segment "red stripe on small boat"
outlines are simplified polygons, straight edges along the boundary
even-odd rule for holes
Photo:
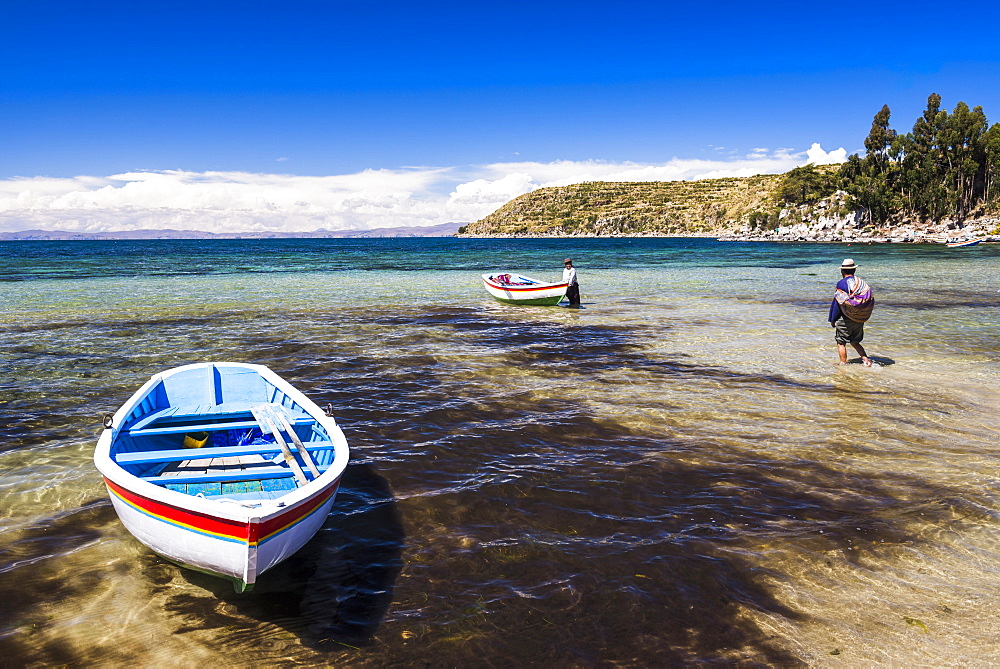
[[[126,502],[147,514],[169,523],[202,533],[229,540],[247,541],[249,534],[248,523],[223,518],[162,503],[137,494],[122,487],[105,477],[106,484],[112,492]]]
[[[501,290],[512,292],[528,292],[561,288],[567,286],[567,284],[558,284],[536,287],[520,287],[506,286],[493,283],[490,283],[490,285]]]
[[[267,541],[302,521],[339,490],[340,479],[335,480],[331,485],[302,504],[261,523],[235,521],[185,509],[159,502],[132,492],[116,484],[105,477],[106,484],[112,492],[131,505],[147,514],[165,522],[197,532],[228,540],[244,541],[251,545],[258,545]]]
[[[265,542],[303,520],[336,493],[339,487],[340,480],[338,477],[330,486],[307,501],[283,514],[258,524],[250,526],[249,540],[252,544]]]

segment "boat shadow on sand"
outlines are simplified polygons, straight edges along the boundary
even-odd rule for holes
[[[213,597],[174,596],[168,607],[178,613],[195,614],[199,621],[196,628],[227,627],[237,622],[232,615],[221,612],[214,598],[221,600],[239,617],[284,628],[296,636],[302,644],[315,650],[332,650],[369,645],[392,601],[394,583],[402,567],[403,525],[387,482],[367,464],[348,465],[332,514],[317,535],[298,552],[265,574],[249,593],[236,594],[229,583],[210,576],[187,570],[179,571],[190,582],[212,593]]]

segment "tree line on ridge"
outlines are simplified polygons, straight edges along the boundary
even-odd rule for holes
[[[784,176],[777,194],[779,200],[788,204],[808,204],[828,196],[839,189],[849,193],[853,207],[861,211],[866,223],[878,226],[896,220],[940,221],[944,219],[965,220],[992,208],[1000,199],[1000,123],[989,124],[981,106],[971,108],[964,102],[959,102],[950,114],[941,107],[941,96],[935,93],[928,97],[927,108],[916,121],[911,132],[902,135],[889,126],[890,110],[887,104],[874,116],[870,133],[865,140],[866,157],[853,154],[839,170],[823,170],[811,165],[793,169]]]

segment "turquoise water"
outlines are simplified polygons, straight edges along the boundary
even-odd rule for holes
[[[1000,392],[1000,250],[992,246],[751,244],[679,239],[480,240],[448,239],[0,242],[0,409],[4,424],[0,458],[0,649],[12,664],[307,665],[657,665],[711,662],[833,666],[978,665],[996,661],[1000,520],[997,476]],[[167,565],[124,532],[90,461],[101,421],[156,371],[202,359],[265,363],[323,407],[330,402],[352,448],[352,461],[331,517],[313,542],[241,596],[226,583]],[[839,366],[826,313],[842,258],[854,257],[879,300],[864,342],[879,367]],[[567,255],[579,270],[584,308],[517,308],[492,301],[478,275],[503,268],[555,280]]]

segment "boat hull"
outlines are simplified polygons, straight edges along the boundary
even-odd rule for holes
[[[565,297],[568,287],[567,283],[546,283],[515,274],[514,278],[524,280],[522,285],[507,284],[499,282],[494,278],[498,275],[483,275],[482,279],[487,292],[499,301],[504,303],[525,306],[554,306],[559,304]]]
[[[966,247],[973,246],[977,245],[983,241],[982,239],[978,239],[961,242],[950,242],[946,244],[947,247],[952,248]]]
[[[331,511],[340,482],[339,478],[317,494],[299,505],[265,517],[233,518],[166,503],[134,493],[105,477],[106,487],[117,515],[130,534],[154,552],[176,564],[233,581],[238,591],[249,590],[261,574],[293,554],[308,542],[320,528]]]
[[[332,508],[348,458],[347,444],[339,427],[313,403],[265,367],[235,363],[220,363],[208,366],[216,377],[229,375],[236,378],[245,373],[258,373],[263,379],[251,379],[251,386],[264,388],[267,397],[295,407],[329,442],[307,442],[328,453],[315,459],[322,472],[303,484],[289,486],[287,491],[252,499],[221,495],[209,496],[178,491],[176,487],[149,482],[162,479],[145,472],[128,471],[119,461],[173,451],[153,448],[145,450],[128,441],[143,430],[135,427],[163,408],[154,404],[164,396],[163,381],[179,369],[194,374],[203,372],[205,365],[190,365],[155,376],[115,414],[111,428],[106,428],[99,439],[93,460],[102,474],[113,506],[124,527],[147,548],[176,564],[233,581],[238,591],[250,590],[260,575],[302,548],[324,524]],[[231,392],[258,401],[245,389],[218,389],[215,393]],[[200,449],[190,449],[192,459],[197,459]],[[158,432],[172,432],[169,427]],[[184,434],[169,438],[182,439]]]

